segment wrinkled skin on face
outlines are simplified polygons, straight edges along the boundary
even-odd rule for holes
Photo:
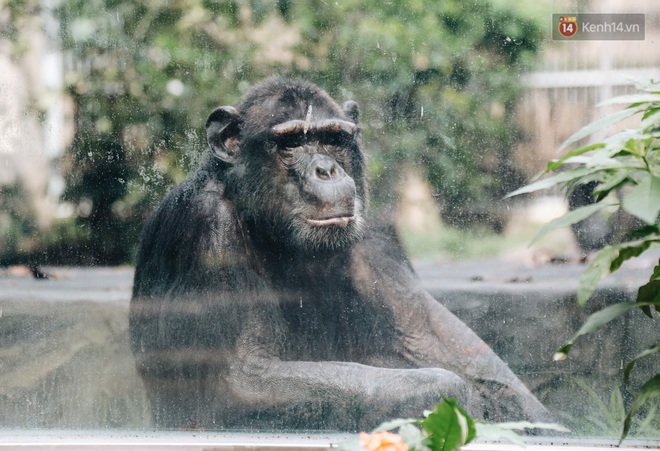
[[[130,313],[131,345],[150,400],[155,427],[180,428],[192,422],[206,429],[313,429],[368,430],[393,417],[418,417],[443,397],[454,397],[475,417],[493,420],[550,420],[548,412],[485,343],[422,288],[396,237],[366,223],[367,193],[357,105],[349,101],[340,106],[325,92],[310,83],[273,78],[258,85],[236,105],[214,109],[206,123],[210,157],[190,178],[170,192],[145,226],[138,256]]]

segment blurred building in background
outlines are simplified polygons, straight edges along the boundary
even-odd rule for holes
[[[551,41],[550,31],[536,71],[525,76],[525,82],[529,89],[519,103],[518,119],[527,135],[515,156],[517,165],[525,170],[531,176],[542,170],[548,160],[557,156],[556,151],[563,142],[581,127],[609,111],[605,108],[596,108],[597,104],[612,97],[631,93],[635,91],[634,81],[660,80],[660,3],[653,0],[640,0],[633,2],[622,0],[601,0],[603,1],[580,2],[569,1],[553,2],[553,12],[642,13],[646,14],[646,32],[644,41]],[[577,8],[576,3],[583,7]]]

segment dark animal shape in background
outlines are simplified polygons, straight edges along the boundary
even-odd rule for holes
[[[177,428],[192,421],[204,428],[368,430],[387,418],[419,416],[443,397],[455,397],[474,416],[492,420],[515,419],[545,420],[549,413],[483,341],[423,289],[397,241],[370,228],[364,220],[367,198],[357,105],[349,100],[341,107],[321,89],[305,82],[272,78],[255,87],[236,107],[220,107],[211,113],[206,126],[211,155],[196,173],[169,194],[144,228],[136,269],[130,315],[131,346],[149,396],[156,427]]]

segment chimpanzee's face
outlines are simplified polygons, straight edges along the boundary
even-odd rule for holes
[[[269,230],[272,234],[271,239],[305,249],[340,249],[351,245],[361,237],[364,219],[366,189],[363,172],[364,159],[359,146],[359,130],[356,123],[347,119],[345,114],[324,92],[304,96],[277,93],[262,100],[261,104],[255,103],[244,105],[234,131],[226,134],[220,141],[226,143],[223,155],[231,153],[231,167],[227,172],[228,191],[241,214],[248,220],[259,224],[259,231]],[[217,110],[209,118],[207,130],[214,128],[212,119]],[[212,138],[209,134],[209,142],[213,150]],[[226,125],[220,132],[231,128]]]
[[[363,220],[364,200],[357,192],[354,165],[360,151],[355,138],[358,129],[355,124],[338,119],[328,119],[320,122],[292,120],[272,127],[272,140],[268,144],[268,153],[274,161],[278,176],[272,179],[275,184],[270,205],[264,205],[274,220],[289,231],[294,243],[310,248],[339,248],[352,244],[360,237]]]

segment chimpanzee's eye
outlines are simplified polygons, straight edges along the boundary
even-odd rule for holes
[[[276,137],[275,141],[278,147],[282,149],[299,147],[304,144],[306,139],[304,133],[287,133]]]
[[[348,152],[348,148],[344,146],[336,146],[334,150],[334,154],[337,161],[341,164],[343,164],[347,156]]]
[[[285,147],[277,146],[277,151],[279,155],[285,163],[293,163],[296,159],[296,155],[300,155],[300,151],[303,147]]]
[[[348,148],[344,146],[340,146],[332,144],[322,144],[321,142],[319,151],[330,156],[336,160],[339,164],[343,166],[347,156],[348,152]]]
[[[354,136],[348,133],[333,131],[327,131],[318,133],[318,137],[319,141],[323,144],[341,147],[347,147],[350,143],[354,141]]]

